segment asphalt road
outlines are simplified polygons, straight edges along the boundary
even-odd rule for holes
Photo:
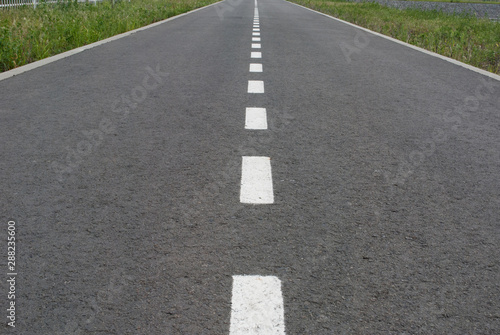
[[[3,324],[0,334],[44,335],[75,334],[230,334],[233,276],[256,275],[277,278],[281,284],[286,334],[500,334],[500,81],[279,0],[258,0],[261,49],[251,49],[255,1],[251,0],[224,2],[44,66],[0,82],[0,178],[3,264],[7,263],[8,221],[16,222],[16,328]],[[274,203],[254,205],[240,202],[242,156],[270,157]],[[266,107],[268,130],[250,130],[244,128],[246,107]],[[4,322],[8,320],[8,269],[3,266],[0,289]],[[263,80],[265,93],[248,93],[248,80]],[[263,72],[249,72],[249,63],[262,63]],[[251,51],[261,51],[262,59],[251,59]]]

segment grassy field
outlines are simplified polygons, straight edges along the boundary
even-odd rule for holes
[[[339,1],[313,0],[291,0],[291,1],[386,35],[483,69],[500,75],[500,23],[469,16],[450,15],[435,11],[424,11],[412,9],[402,10],[385,7],[375,3],[358,3]]]
[[[121,33],[147,25],[187,11],[213,3],[218,0],[133,0],[130,2],[126,1],[112,2],[105,1],[96,5],[87,3],[45,4],[40,4],[36,10],[29,6],[6,9],[0,9],[0,72],[4,71],[72,49],[84,45]]]
[[[500,4],[500,1],[498,0],[399,0],[402,1],[418,1],[433,2],[437,2],[456,3],[464,3],[483,4]]]
[[[417,1],[434,2],[438,2],[457,3],[472,3],[477,4],[500,4],[500,1],[498,0],[399,0],[402,1]]]

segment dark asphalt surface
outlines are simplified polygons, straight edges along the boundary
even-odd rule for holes
[[[7,222],[15,219],[17,231],[16,329],[2,325],[0,334],[229,334],[232,275],[273,275],[282,280],[287,334],[500,334],[500,100],[500,82],[279,0],[259,0],[264,73],[249,73],[254,1],[213,6],[0,82],[0,174],[2,233],[6,251]],[[271,156],[276,204],[253,206],[238,203],[242,155]],[[270,130],[254,132],[243,129],[246,107],[267,107]],[[265,80],[265,94],[251,95],[246,92],[248,79]],[[7,307],[6,267],[0,287],[4,314]]]

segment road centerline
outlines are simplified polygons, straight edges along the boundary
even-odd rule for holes
[[[249,72],[263,72],[263,65],[259,63],[251,63],[249,68]]]
[[[273,204],[274,202],[273,187],[270,157],[246,156],[242,156],[242,172],[240,194],[240,203],[257,204]]]
[[[251,52],[251,58],[256,59],[258,59],[262,58],[262,52]]]
[[[285,335],[283,298],[281,290],[281,282],[276,276],[233,276],[230,330],[230,335],[248,335],[252,334],[281,335]]]
[[[247,107],[246,110],[245,129],[258,130],[264,130],[268,129],[266,108],[256,107]]]
[[[249,80],[248,83],[248,93],[264,93],[264,82],[259,80]]]

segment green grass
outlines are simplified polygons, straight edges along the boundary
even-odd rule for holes
[[[453,15],[435,11],[425,11],[413,9],[400,10],[383,6],[377,3],[359,3],[339,1],[313,0],[291,0],[291,1],[383,34],[480,68],[500,75],[500,23],[478,18],[468,15]]]
[[[399,0],[402,1],[418,1],[433,2],[437,2],[456,3],[465,3],[484,4],[500,4],[500,1],[496,0]]]
[[[500,1],[496,0],[399,0],[402,1],[418,1],[433,2],[437,2],[456,3],[464,3],[483,4],[500,4]]]
[[[187,11],[213,3],[218,0],[134,0],[113,3],[108,1],[96,4],[70,2],[65,4],[40,4],[35,10],[30,6],[6,9],[0,9],[0,72],[4,71],[72,49],[121,33],[147,25]]]

